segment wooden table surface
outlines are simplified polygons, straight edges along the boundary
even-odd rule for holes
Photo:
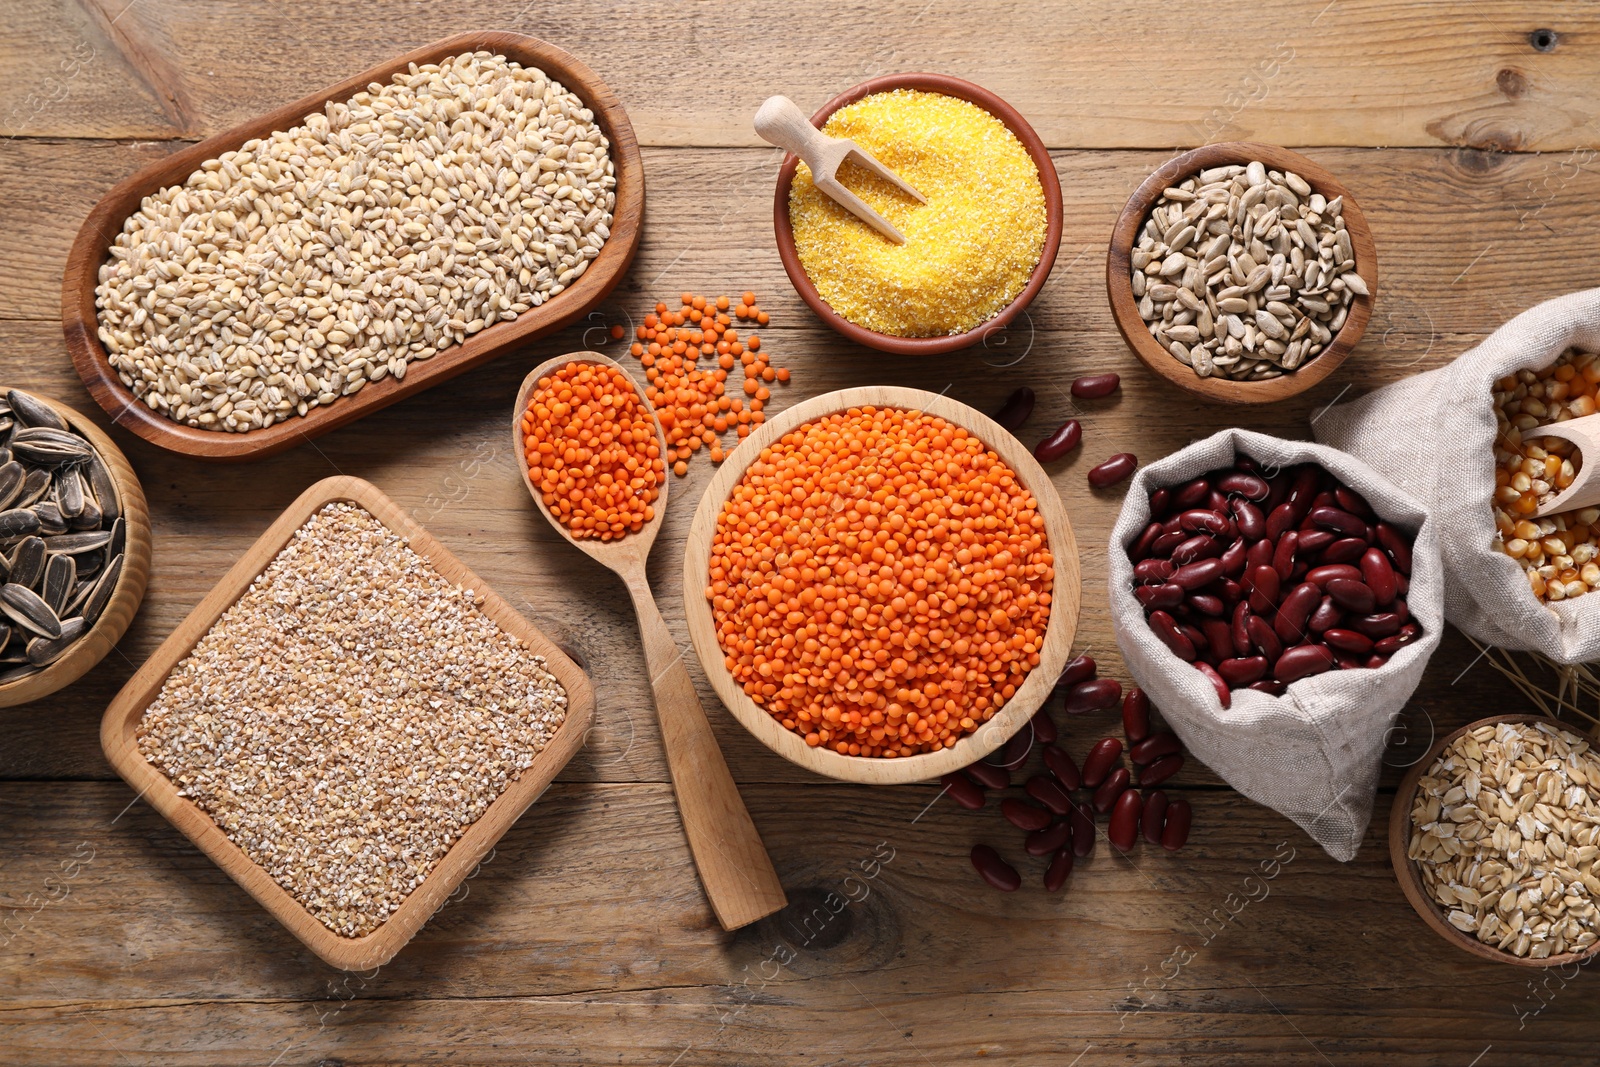
[[[1230,424],[1299,438],[1328,403],[1444,363],[1530,304],[1600,282],[1600,3],[1358,0],[1154,6],[1134,3],[685,4],[641,0],[277,3],[267,0],[5,0],[0,70],[0,381],[92,408],[65,355],[58,316],[60,274],[71,236],[98,196],[144,163],[391,55],[466,28],[512,28],[562,44],[596,68],[629,107],[649,172],[646,236],[632,273],[594,319],[316,442],[249,467],[214,467],[162,454],[101,418],[142,476],[156,526],[153,574],[144,607],[118,649],[69,691],[0,716],[0,1062],[11,1064],[380,1064],[406,1063],[873,1064],[992,1063],[1561,1064],[1593,1061],[1595,976],[1542,974],[1475,961],[1429,933],[1396,888],[1381,835],[1397,776],[1436,731],[1522,702],[1456,631],[1447,634],[1396,736],[1368,840],[1354,863],[1333,863],[1301,831],[1192,764],[1170,787],[1193,801],[1196,827],[1184,852],[1098,850],[1061,893],[994,894],[975,879],[966,852],[980,839],[1016,846],[994,812],[962,812],[928,785],[872,789],[832,783],[793,769],[744,734],[692,671],[793,904],[789,911],[730,936],[711,921],[674,810],[635,627],[622,585],[544,526],[518,480],[502,429],[520,377],[541,359],[586,345],[680,291],[758,291],[774,319],[763,338],[794,381],[775,391],[774,410],[832,388],[879,383],[927,387],[989,411],[1022,383],[1041,397],[1027,435],[1043,433],[1076,409],[1063,389],[1075,374],[1122,372],[1121,397],[1085,412],[1086,446],[1054,472],[1083,550],[1085,601],[1077,645],[1120,674],[1099,574],[1120,495],[1088,490],[1084,470],[1118,450],[1152,459]],[[534,621],[585,659],[598,691],[597,729],[584,751],[417,940],[380,972],[347,976],[326,968],[113,775],[99,752],[98,719],[113,694],[277,513],[312,480],[337,472],[370,478]],[[1014,103],[1054,149],[1067,222],[1055,273],[1025,319],[984,349],[924,360],[889,358],[844,343],[812,318],[785,281],[771,237],[771,181],[780,156],[754,140],[749,119],[764,96],[785,92],[808,109],[869,75],[931,69],[980,81]],[[1378,245],[1382,283],[1366,340],[1334,377],[1304,397],[1257,412],[1204,406],[1153,379],[1119,340],[1104,299],[1104,242],[1129,191],[1176,148],[1243,136],[1299,148],[1343,179],[1367,213]],[[675,499],[653,559],[652,580],[675,637],[686,644],[680,584],[682,545],[710,467],[700,456]],[[1070,723],[1076,753],[1113,727],[1109,715]]]

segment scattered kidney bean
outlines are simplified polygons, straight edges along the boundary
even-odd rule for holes
[[[1165,816],[1165,823],[1161,839],[1162,846],[1169,851],[1176,851],[1186,843],[1191,828],[1192,812],[1189,802],[1179,798],[1168,805]]]
[[[1024,425],[1034,409],[1036,401],[1035,393],[1030,387],[1022,386],[1015,390],[996,413],[994,418],[997,423],[1013,434]]]
[[[980,810],[985,804],[985,794],[981,788],[960,772],[953,772],[940,777],[946,791],[960,806],[969,810]]]
[[[1082,427],[1077,419],[1068,419],[1049,435],[1038,442],[1034,449],[1035,458],[1042,462],[1051,462],[1064,456],[1080,446],[1082,439]]]
[[[1069,714],[1082,714],[1115,706],[1122,697],[1122,686],[1117,680],[1108,678],[1099,678],[1079,683],[1067,692],[1065,700],[1065,711]]]
[[[1132,474],[1138,463],[1137,457],[1132,453],[1118,453],[1090,470],[1086,476],[1091,486],[1098,489],[1106,489],[1122,481]]]
[[[1069,817],[1072,830],[1072,852],[1079,857],[1086,856],[1093,852],[1096,835],[1096,830],[1093,811],[1087,802],[1078,802]]]
[[[1125,768],[1120,766],[1113,769],[1103,782],[1093,792],[1093,805],[1096,813],[1105,814],[1111,810],[1119,796],[1131,787],[1131,773]]]
[[[1162,757],[1176,754],[1182,752],[1182,743],[1175,733],[1168,731],[1160,731],[1152,734],[1142,741],[1134,745],[1129,756],[1135,764],[1142,767],[1149,764]]]
[[[1098,787],[1105,781],[1113,766],[1122,757],[1123,743],[1115,738],[1104,738],[1093,746],[1084,761],[1082,769],[1082,780],[1084,785],[1092,789]]]
[[[1129,744],[1136,745],[1150,735],[1151,728],[1150,705],[1149,697],[1140,687],[1129,687],[1124,696],[1122,706],[1122,718],[1124,737]]]
[[[1101,374],[1080,376],[1071,383],[1071,392],[1074,397],[1086,399],[1096,399],[1108,396],[1119,388],[1120,378],[1117,373],[1103,373]]]
[[[965,768],[964,773],[979,784],[990,789],[1003,789],[1010,785],[1010,774],[1005,768],[984,761],[980,761]]]
[[[1025,848],[1029,855],[1038,856],[1049,855],[1064,847],[1070,846],[1072,831],[1071,822],[1056,822],[1045,829],[1029,832],[1025,842]]]
[[[1140,769],[1140,787],[1148,787],[1160,784],[1177,773],[1184,764],[1184,757],[1180,754],[1160,757]]]
[[[1153,844],[1159,844],[1165,821],[1168,800],[1164,792],[1158,789],[1147,793],[1144,798],[1141,819],[1141,829],[1146,840]]]
[[[1063,887],[1072,871],[1074,859],[1074,851],[1070,848],[1062,848],[1056,853],[1045,873],[1043,881],[1045,889],[1049,892],[1057,892]]]
[[[1121,851],[1127,851],[1133,848],[1139,834],[1143,804],[1142,798],[1136,790],[1128,789],[1118,796],[1112,809],[1107,835],[1111,845]]]
[[[1046,810],[1016,799],[1009,798],[1001,801],[1001,812],[1005,818],[1020,829],[1027,831],[1042,830],[1052,823],[1051,813]]]
[[[1021,878],[1017,871],[1003,860],[991,846],[980,844],[972,848],[970,856],[973,865],[984,880],[996,889],[1007,892],[1013,892],[1021,886]]]
[[[1028,779],[1025,787],[1027,794],[1043,805],[1056,815],[1067,815],[1071,809],[1071,799],[1054,778],[1044,775],[1036,775]]]
[[[1076,790],[1082,786],[1082,777],[1077,765],[1066,751],[1058,747],[1051,746],[1044,749],[1043,755],[1046,766],[1063,788],[1069,791]]]
[[[1027,731],[1019,731],[1010,738],[1005,745],[1000,755],[1000,765],[1008,770],[1016,769],[1024,762],[1032,744],[1032,738]]]
[[[1056,741],[1058,734],[1056,723],[1046,710],[1042,708],[1031,718],[1030,723],[1033,738],[1040,744],[1045,745],[1052,744]]]

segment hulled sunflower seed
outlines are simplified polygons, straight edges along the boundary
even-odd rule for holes
[[[0,610],[27,630],[45,637],[58,637],[61,633],[61,620],[45,601],[29,588],[15,583],[0,584]]]

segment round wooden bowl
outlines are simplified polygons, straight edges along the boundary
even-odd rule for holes
[[[777,179],[774,201],[774,226],[778,251],[786,273],[799,295],[821,319],[844,337],[877,350],[906,355],[926,355],[949,352],[972,346],[1005,327],[1029,305],[1047,280],[1057,255],[1064,226],[1060,184],[1046,146],[1023,116],[997,95],[973,83],[938,73],[917,72],[886,75],[865,81],[833,98],[813,115],[811,121],[819,130],[836,110],[872,94],[899,89],[921,90],[955,97],[973,103],[1004,123],[1026,148],[1038,171],[1046,204],[1046,233],[1041,255],[1021,293],[995,316],[965,333],[924,337],[904,337],[875,332],[843,318],[823,299],[805,271],[797,253],[789,215],[790,189],[800,161],[794,154],[786,154]]]
[[[1420,779],[1447,746],[1466,733],[1488,725],[1503,723],[1544,723],[1568,733],[1585,736],[1570,724],[1544,716],[1532,714],[1511,714],[1488,717],[1468,724],[1437,740],[1423,759],[1411,767],[1397,791],[1390,817],[1389,836],[1390,857],[1397,880],[1406,898],[1425,923],[1448,942],[1482,959],[1521,967],[1544,968],[1582,962],[1600,953],[1600,940],[1582,952],[1570,952],[1539,959],[1519,957],[1484,943],[1451,925],[1439,907],[1427,893],[1416,865],[1408,856],[1412,808]]]
[[[1175,157],[1150,175],[1132,195],[1116,221],[1107,256],[1107,287],[1109,301],[1117,326],[1134,354],[1152,371],[1186,391],[1214,401],[1233,404],[1267,404],[1298,395],[1324,380],[1341,365],[1365,332],[1379,286],[1375,245],[1364,215],[1346,188],[1321,166],[1299,154],[1277,146],[1252,142],[1228,142],[1203,146]],[[1142,319],[1131,286],[1131,254],[1136,238],[1161,192],[1205,169],[1226,164],[1244,164],[1257,159],[1271,169],[1295,171],[1328,200],[1344,197],[1343,214],[1355,254],[1357,272],[1367,284],[1370,295],[1354,297],[1344,324],[1321,353],[1280,377],[1257,382],[1236,382],[1217,377],[1201,378],[1157,342]]]
[[[685,554],[684,599],[691,640],[713,688],[736,719],[768,747],[791,762],[828,777],[865,784],[898,784],[928,780],[972,764],[1000,747],[1041,708],[1067,660],[1075,632],[1081,595],[1078,549],[1065,508],[1044,470],[1014,437],[983,414],[955,400],[918,389],[876,386],[833,391],[800,403],[763,424],[735,448],[712,479],[696,511]],[[785,728],[743,691],[726,667],[709,602],[705,598],[713,536],[722,507],[759,453],[799,425],[837,412],[865,406],[919,410],[962,427],[977,436],[1015,472],[1025,488],[1035,496],[1054,561],[1052,604],[1039,664],[1026,677],[1021,687],[991,720],[947,749],[905,757],[886,758],[851,756],[807,745],[802,736]]]
[[[115,484],[126,525],[126,544],[123,568],[110,599],[97,622],[58,659],[41,671],[0,687],[0,708],[32,702],[71,684],[95,666],[121,639],[140,605],[146,589],[151,557],[151,532],[146,500],[139,482],[126,458],[109,437],[84,416],[54,399],[29,391],[31,395],[48,404],[92,444],[107,467]],[[0,396],[9,390],[0,386]]]

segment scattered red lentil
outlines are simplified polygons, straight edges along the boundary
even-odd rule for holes
[[[666,477],[659,439],[647,409],[628,376],[614,367],[573,361],[539,381],[521,421],[526,461],[531,478],[541,491],[544,504],[575,537],[613,540],[637,531],[654,518],[653,504]]]
[[[727,667],[749,696],[808,743],[852,755],[895,758],[948,747],[992,717],[1038,663],[1050,609],[1054,566],[1036,501],[997,455],[964,429],[918,411],[863,407],[804,424],[762,452],[723,506],[713,540],[707,589]]]

